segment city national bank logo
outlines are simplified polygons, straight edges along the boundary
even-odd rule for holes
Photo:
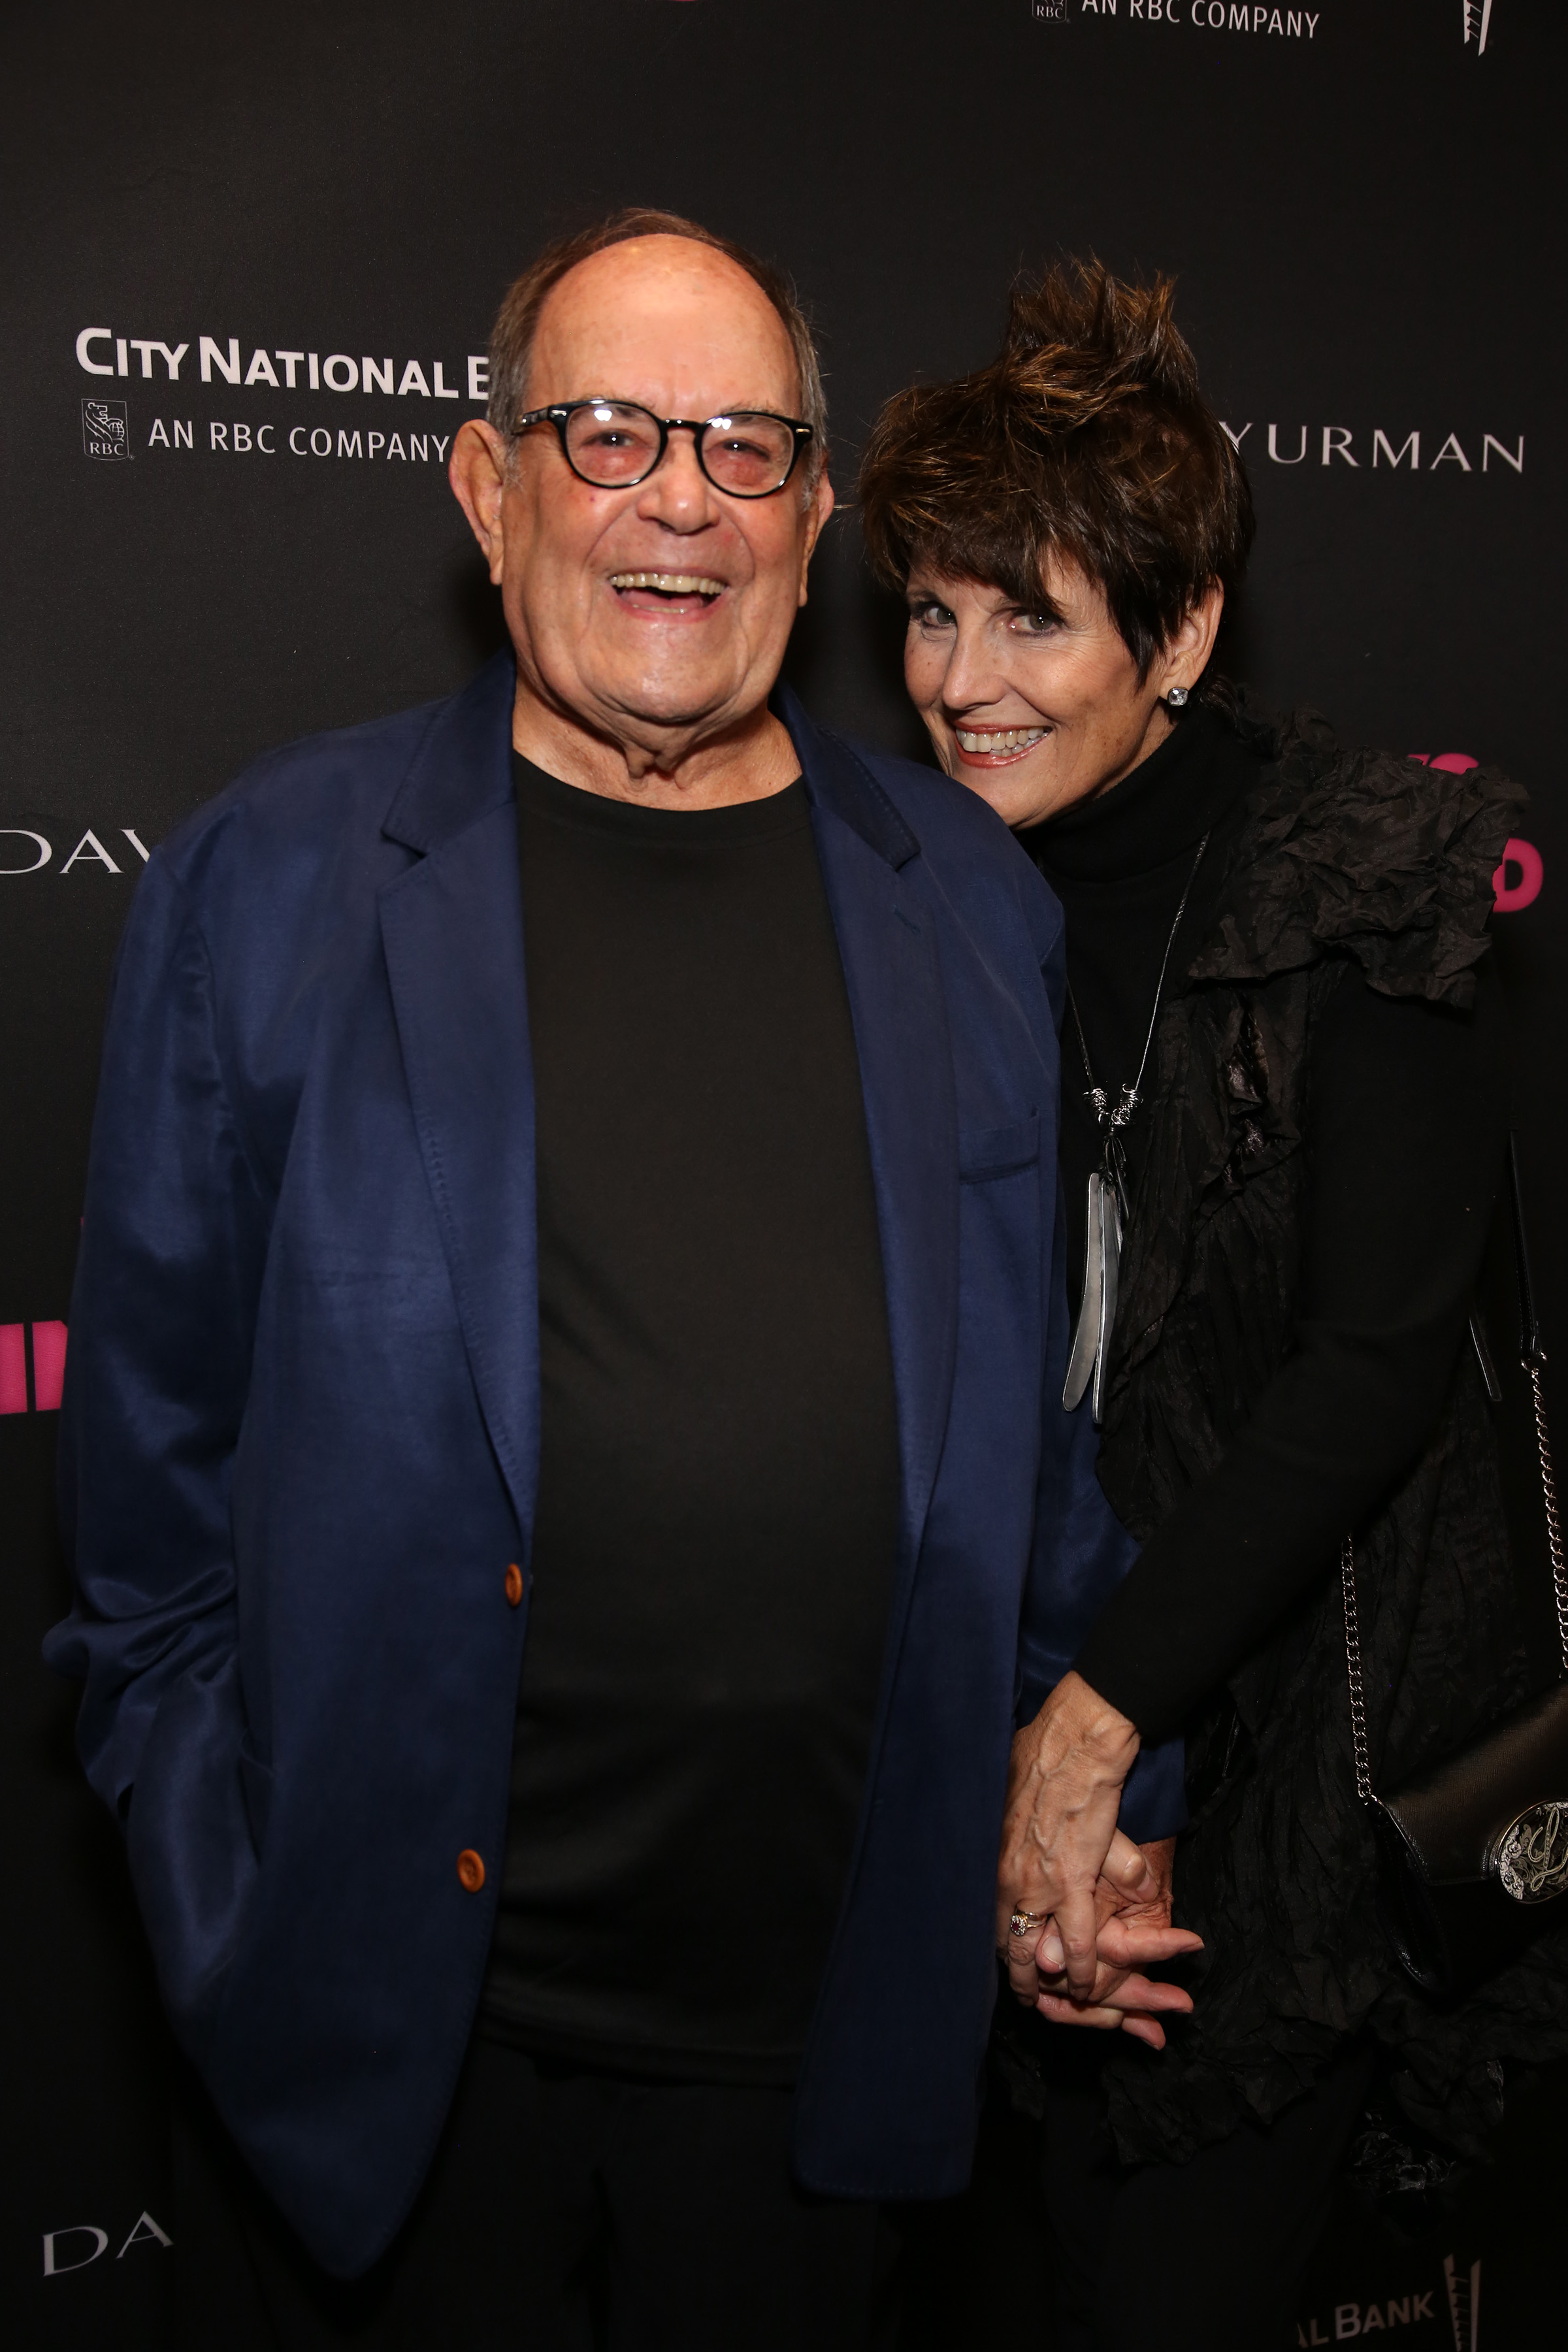
[[[1461,0],[1464,22],[1464,39],[1466,46],[1475,45],[1478,56],[1485,53],[1489,31],[1493,0]]]
[[[239,337],[218,339],[204,333],[197,336],[197,371],[201,382],[280,393],[377,394],[399,399],[421,399],[428,403],[464,400],[463,382],[446,382],[447,360],[330,353],[297,349],[253,347],[247,363]],[[86,327],[74,339],[77,362],[89,376],[127,378],[133,374],[131,354],[135,353],[142,381],[178,383],[193,345],[187,338],[173,344],[163,340],[124,336],[110,327]],[[488,400],[488,360],[483,353],[466,355],[466,398],[482,407]]]
[[[484,409],[489,400],[488,360],[483,353],[468,353],[460,365],[447,357],[252,346],[204,333],[174,341],[121,334],[110,325],[83,328],[75,338],[76,362],[89,376],[137,380],[163,388],[169,405],[203,398],[199,386],[233,387],[253,397],[249,416],[157,416],[134,427],[135,446],[173,456],[199,449],[210,456],[333,457],[444,466],[458,418],[447,402]],[[92,459],[126,458],[132,455],[132,427],[125,400],[94,393],[82,401],[83,446]],[[366,395],[379,404],[367,414],[359,404]],[[348,423],[343,423],[345,399],[353,404]]]
[[[81,400],[81,425],[84,452],[90,458],[104,461],[127,461],[131,457],[127,407],[124,401],[89,396]]]
[[[1443,2286],[1367,2303],[1347,2302],[1334,2305],[1331,2326],[1326,2331],[1317,2315],[1298,2323],[1297,2345],[1305,2350],[1436,2321],[1446,2303],[1455,2352],[1481,2352],[1479,2329],[1481,2265],[1479,2260],[1465,2273],[1458,2268],[1452,2254],[1443,2263]]]

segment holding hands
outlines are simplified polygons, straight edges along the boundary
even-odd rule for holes
[[[1173,1840],[1140,1849],[1116,1828],[1121,1792],[1139,1749],[1137,1728],[1077,1675],[1069,1671],[1014,1742],[998,1874],[997,1945],[1016,1999],[1055,2021],[1124,2031],[1159,2049],[1165,2043],[1160,2015],[1191,2011],[1191,1997],[1177,1986],[1152,1980],[1139,1971],[1201,1948],[1200,1937],[1171,1927]]]

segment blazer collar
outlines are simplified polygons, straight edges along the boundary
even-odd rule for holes
[[[890,1657],[909,1604],[949,1412],[958,1325],[958,1156],[953,1054],[931,904],[921,885],[919,840],[864,761],[849,745],[812,720],[790,688],[779,688],[771,706],[790,730],[810,800],[820,866],[838,945],[857,1047],[879,1233],[900,1437],[902,1509],[900,1559],[890,1613]]]
[[[513,792],[510,766],[512,719],[516,681],[515,660],[509,648],[490,658],[462,691],[437,704],[382,825],[384,835],[426,856],[479,818],[512,801]]]
[[[919,855],[920,843],[889,798],[855,751],[840,738],[810,719],[795,690],[781,683],[775,689],[769,705],[791,734],[812,806],[837,816],[896,871]]]
[[[383,823],[384,835],[423,855],[511,798],[511,721],[515,697],[516,662],[509,650],[489,660],[461,692],[437,706]],[[837,816],[896,872],[919,854],[919,841],[864,762],[847,742],[812,719],[792,688],[779,684],[769,703],[791,736],[813,807]]]

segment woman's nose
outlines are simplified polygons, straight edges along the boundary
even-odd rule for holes
[[[942,699],[950,711],[961,711],[997,700],[1008,690],[984,631],[959,626],[942,682]]]

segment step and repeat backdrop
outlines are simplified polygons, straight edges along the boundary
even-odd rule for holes
[[[691,213],[787,266],[822,331],[841,497],[878,403],[917,374],[955,372],[989,353],[1013,274],[1065,251],[1179,276],[1181,317],[1255,488],[1260,537],[1230,666],[1275,703],[1312,702],[1348,736],[1446,762],[1500,761],[1533,795],[1498,881],[1497,939],[1514,1003],[1517,1109],[1537,1226],[1550,1332],[1568,1333],[1568,1276],[1559,1202],[1568,964],[1558,909],[1568,847],[1558,655],[1565,529],[1560,115],[1565,31],[1552,0],[1320,0],[1310,9],[1205,0],[303,0],[60,8],[12,0],[0,30],[0,152],[11,255],[0,352],[8,615],[0,646],[0,1827],[5,1842],[0,2015],[6,2042],[0,2295],[11,2343],[81,2352],[153,2352],[166,2341],[173,2216],[164,2149],[168,2057],[118,1848],[72,1763],[73,1693],[44,1674],[37,1644],[67,1597],[52,1507],[52,1458],[101,1018],[117,937],[148,853],[260,747],[452,689],[499,641],[499,615],[444,476],[455,430],[483,405],[487,329],[501,289],[545,237],[632,200]],[[1491,2169],[1400,2235],[1346,2197],[1317,2259],[1298,2335],[1304,2346],[1389,2333],[1459,2352],[1545,2344],[1563,2325],[1556,2222],[1568,2174],[1551,2082],[1520,2089]],[[900,691],[899,612],[869,584],[847,500],[820,553],[790,673],[824,719],[921,755]],[[946,2346],[995,2339],[995,2315],[1038,2306],[1025,2145],[995,2118],[972,2200],[941,2221],[927,2321]]]

